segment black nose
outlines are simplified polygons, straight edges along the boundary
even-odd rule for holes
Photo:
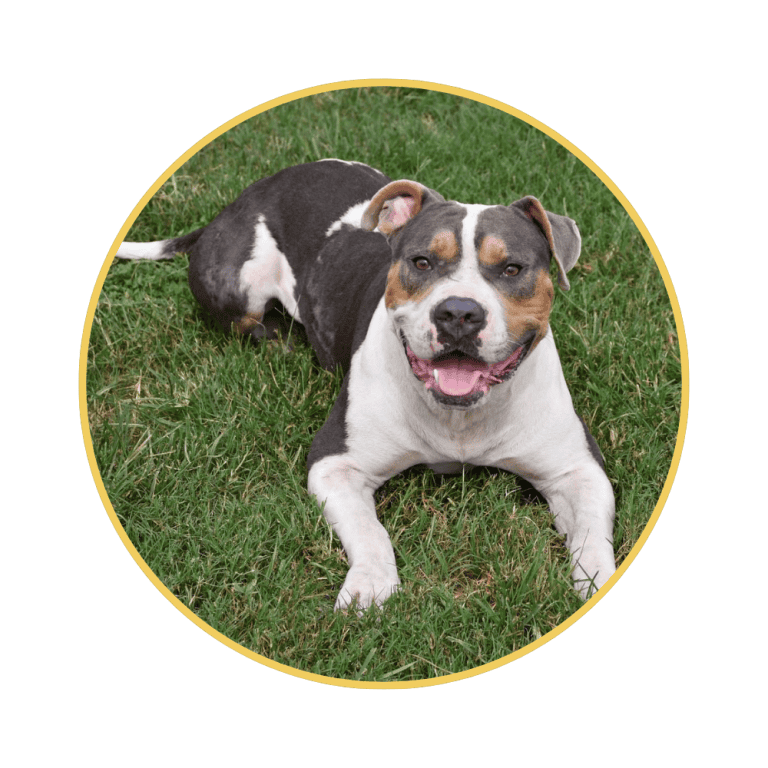
[[[463,338],[476,334],[486,323],[486,312],[477,302],[471,299],[452,296],[435,307],[433,311],[433,320],[439,332],[443,332],[457,341]]]

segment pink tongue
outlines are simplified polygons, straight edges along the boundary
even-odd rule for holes
[[[452,396],[464,396],[473,391],[484,370],[489,367],[468,358],[455,359],[451,359],[431,364],[434,366],[433,370],[437,372],[436,383],[442,393]]]

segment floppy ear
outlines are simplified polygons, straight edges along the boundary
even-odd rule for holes
[[[581,246],[581,237],[576,224],[573,220],[567,217],[545,211],[542,205],[535,197],[528,196],[511,204],[511,207],[519,208],[526,216],[537,224],[546,238],[553,258],[558,267],[558,284],[564,290],[569,290],[570,286],[566,273],[570,271],[576,263],[580,254]]]
[[[443,199],[438,194],[418,183],[410,180],[398,180],[390,183],[384,187],[374,196],[363,214],[361,222],[361,228],[370,232],[378,227],[379,231],[388,237],[399,230],[418,214],[427,198]]]

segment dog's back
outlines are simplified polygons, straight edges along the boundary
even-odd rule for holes
[[[264,335],[263,316],[278,301],[296,321],[302,322],[299,297],[304,293],[305,276],[330,238],[350,227],[359,228],[362,212],[375,193],[391,180],[384,174],[362,163],[330,159],[287,168],[250,186],[207,226],[181,237],[146,243],[123,243],[117,251],[117,257],[129,259],[167,259],[182,251],[190,254],[189,283],[193,294],[224,330],[233,329],[259,337]],[[313,280],[324,283],[316,268]]]

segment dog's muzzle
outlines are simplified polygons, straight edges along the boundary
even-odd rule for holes
[[[502,361],[492,364],[486,363],[460,351],[454,351],[440,355],[432,359],[423,359],[417,356],[404,340],[404,347],[412,372],[439,403],[451,407],[466,408],[480,400],[493,386],[509,379],[518,368],[530,347],[533,338],[518,346],[512,354]]]

